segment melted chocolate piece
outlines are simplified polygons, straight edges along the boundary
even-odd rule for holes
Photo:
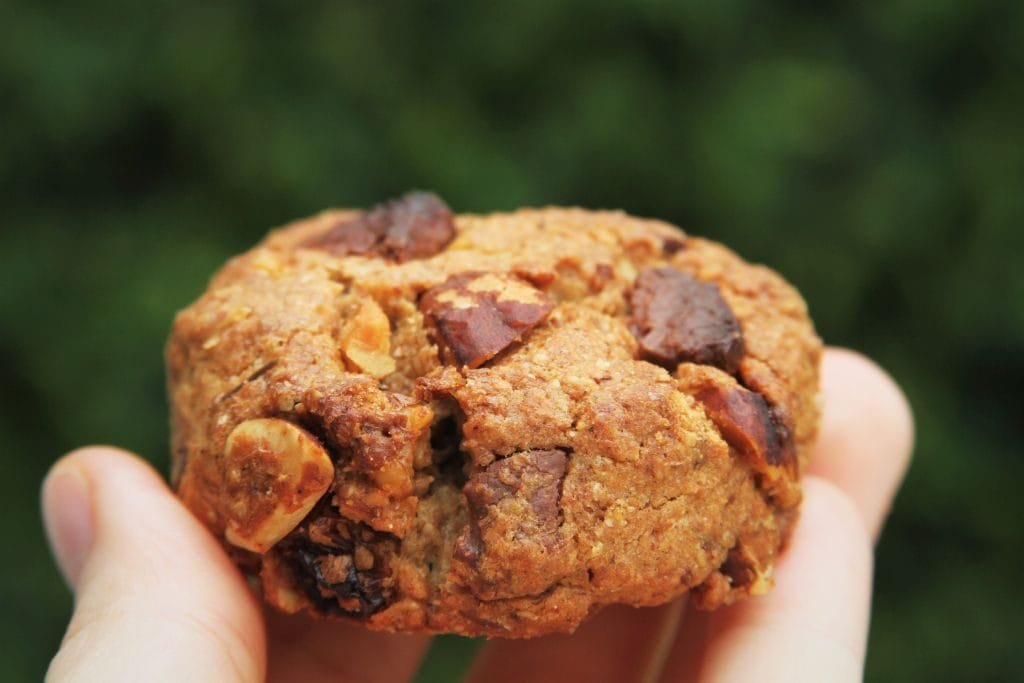
[[[733,588],[745,588],[752,585],[758,579],[758,574],[754,560],[741,544],[737,544],[730,550],[724,563],[720,568],[721,573],[729,578],[730,584]]]
[[[671,237],[663,238],[662,245],[662,250],[664,254],[671,256],[686,248],[686,244],[684,240],[680,238]]]
[[[533,450],[521,452],[494,462],[482,471],[472,475],[464,490],[473,516],[479,518],[486,515],[490,507],[511,496],[515,496],[524,488],[538,528],[552,532],[558,525],[558,511],[559,484],[566,471],[567,461],[565,453],[559,450]]]
[[[357,255],[376,255],[399,262],[430,257],[442,251],[455,236],[454,218],[449,208],[433,193],[414,192],[378,205],[354,218],[344,220],[331,228],[325,233],[306,242],[304,246],[324,250],[336,256]]]
[[[638,340],[643,358],[672,370],[681,362],[692,362],[716,366],[730,373],[735,372],[744,353],[744,346],[740,324],[714,284],[699,281],[689,275],[672,268],[646,268],[639,274],[630,297],[632,310],[631,329]]]
[[[561,484],[565,475],[568,461],[564,451],[553,449],[523,451],[495,461],[484,469],[471,475],[463,490],[467,501],[472,522],[470,532],[456,547],[456,553],[464,560],[476,562],[490,543],[501,542],[505,539],[505,530],[514,527],[518,532],[546,546],[553,547],[557,542],[556,534],[561,521],[559,503]],[[521,496],[529,505],[530,514],[520,516],[501,508],[504,500]]]
[[[724,439],[740,453],[758,465],[778,466],[794,460],[795,455],[788,430],[780,423],[775,411],[760,394],[738,387],[730,388],[709,384],[694,393],[695,398],[702,403],[708,416],[720,430]]]

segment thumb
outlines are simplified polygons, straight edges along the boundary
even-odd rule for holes
[[[76,451],[57,462],[43,483],[42,498],[44,523],[56,560],[75,594],[75,610],[61,646],[48,671],[47,681],[259,681],[265,673],[265,642],[260,612],[240,573],[209,534],[174,497],[157,473],[138,457],[112,448],[96,447]]]

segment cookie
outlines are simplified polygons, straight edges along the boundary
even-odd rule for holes
[[[281,610],[354,620],[376,630],[523,637],[570,631],[606,604],[657,605],[689,592],[693,603],[708,610],[769,589],[774,564],[796,520],[801,496],[799,478],[817,429],[820,344],[800,295],[770,269],[748,264],[719,244],[686,235],[672,225],[613,212],[551,207],[488,215],[455,215],[433,194],[413,193],[363,212],[332,210],[274,231],[259,245],[223,266],[199,301],[178,314],[166,349],[173,434],[173,483],[186,505],[211,529],[270,604]]]

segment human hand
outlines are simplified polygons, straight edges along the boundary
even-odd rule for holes
[[[469,675],[471,681],[673,681],[854,681],[862,677],[870,603],[872,547],[907,466],[914,436],[909,407],[893,381],[867,359],[847,351],[828,350],[823,365],[824,416],[821,434],[804,485],[803,516],[775,571],[776,586],[769,594],[711,613],[686,611],[684,600],[656,608],[610,607],[571,635],[520,641],[487,642]],[[262,681],[405,681],[413,676],[428,641],[425,637],[377,634],[353,625],[265,613],[219,545],[177,500],[157,473],[137,457],[112,448],[94,447],[73,452],[54,465],[43,486],[44,519],[58,564],[75,593],[75,610],[66,636],[48,671],[48,681]]]

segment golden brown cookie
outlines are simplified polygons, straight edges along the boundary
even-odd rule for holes
[[[201,299],[177,316],[167,348],[173,427],[173,482],[186,504],[224,543],[243,570],[257,580],[267,601],[281,610],[357,620],[373,629],[522,637],[572,630],[605,604],[657,605],[690,591],[695,604],[710,609],[768,589],[777,554],[792,529],[801,496],[799,482],[818,423],[817,389],[820,345],[800,295],[770,269],[747,264],[721,245],[685,235],[673,226],[616,212],[558,208],[526,209],[507,214],[454,216],[435,196],[416,192],[364,212],[330,211],[272,232],[259,246],[225,264]]]

